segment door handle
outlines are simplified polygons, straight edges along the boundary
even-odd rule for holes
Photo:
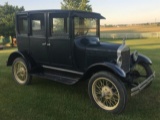
[[[46,46],[46,42],[41,44],[43,45],[41,46]]]

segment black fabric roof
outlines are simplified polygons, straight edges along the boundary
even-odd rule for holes
[[[27,11],[16,13],[19,14],[24,14],[28,13],[26,14],[30,13],[28,14],[33,13],[45,13],[46,12],[55,14],[53,13],[61,13],[59,14],[64,13],[67,15],[68,12],[68,16],[70,13],[70,16],[76,17],[89,18],[91,18],[104,19],[106,18],[101,15],[102,14],[92,12],[88,12],[75,10],[30,10],[32,11]]]
[[[105,19],[105,17],[101,16],[101,14],[89,12],[73,12],[72,16],[77,17],[88,18],[92,18]]]

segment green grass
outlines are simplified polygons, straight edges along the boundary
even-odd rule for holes
[[[0,50],[0,120],[106,120],[106,119],[110,120],[114,119],[121,120],[149,120],[151,119],[156,120],[160,120],[160,82],[159,77],[160,79],[160,72],[159,74],[160,68],[160,39],[136,39],[134,40],[128,40],[127,45],[131,46],[131,50],[137,49],[140,52],[148,56],[152,59],[153,63],[153,68],[156,72],[156,78],[151,86],[147,89],[143,91],[139,94],[133,97],[129,97],[128,101],[127,106],[123,114],[118,115],[114,115],[110,114],[98,109],[92,105],[88,96],[87,88],[85,83],[81,82],[73,86],[69,86],[58,83],[44,79],[36,78],[34,77],[31,85],[27,86],[21,86],[16,83],[12,78],[11,69],[10,67],[6,67],[6,62],[8,57],[11,52],[17,49]],[[112,42],[121,43],[119,40],[115,40]]]

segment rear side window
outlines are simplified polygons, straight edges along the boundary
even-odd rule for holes
[[[45,29],[44,14],[43,13],[39,13],[37,14],[32,14],[31,17],[31,27],[32,35],[36,36],[35,35],[41,36],[45,35]]]
[[[18,16],[18,24],[17,22],[18,32],[20,34],[28,34],[28,21],[27,16],[23,15],[24,16]]]

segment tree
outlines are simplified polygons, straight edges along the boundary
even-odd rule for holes
[[[0,35],[5,36],[3,37],[7,37],[11,36],[12,40],[12,46],[13,44],[13,38],[15,35],[15,16],[16,12],[24,11],[24,7],[23,6],[21,7],[9,5],[10,4],[6,3],[5,4],[4,6],[0,5]]]
[[[61,2],[61,9],[70,10],[80,10],[87,11],[91,12],[92,10],[92,6],[90,5],[89,4],[90,1],[88,0],[63,0],[63,2]]]

